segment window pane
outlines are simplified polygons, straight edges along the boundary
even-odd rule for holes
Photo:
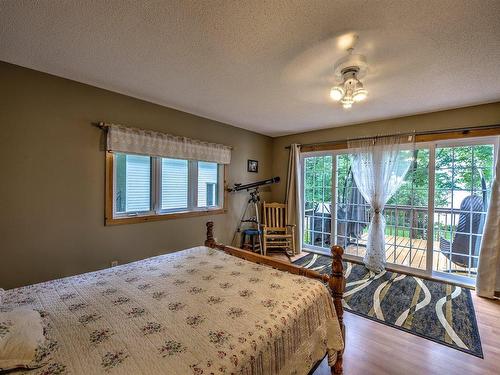
[[[151,211],[151,158],[147,156],[120,154],[115,154],[116,172],[116,213]]]
[[[212,207],[218,205],[218,164],[210,162],[203,162],[199,161],[198,164],[198,207]]]
[[[161,209],[165,210],[184,209],[188,207],[188,160],[161,158]]]
[[[493,162],[494,149],[493,145],[475,145],[471,146],[440,147],[436,148],[435,208],[434,217],[434,255],[433,270],[443,272],[452,272],[458,275],[475,278],[477,270],[477,262],[475,257],[479,256],[480,245],[484,228],[485,216],[490,198],[489,191],[493,174]]]
[[[331,216],[331,211],[332,169],[332,156],[319,156],[317,157],[307,157],[304,161],[304,243],[318,247],[327,248],[330,246]]]

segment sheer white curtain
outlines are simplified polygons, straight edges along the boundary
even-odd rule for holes
[[[287,187],[286,193],[287,217],[288,224],[296,224],[295,233],[295,253],[297,254],[301,252],[302,240],[302,208],[301,181],[300,146],[299,144],[292,144],[290,147],[288,170]]]
[[[360,192],[371,207],[371,220],[368,231],[368,236],[365,255],[363,260],[366,267],[375,272],[383,271],[386,263],[385,246],[385,219],[383,215],[383,211],[386,203],[402,184],[412,162],[414,143],[409,143],[409,137],[404,137],[395,136],[353,141],[349,141],[348,145],[354,179]]]
[[[493,298],[495,297],[500,298],[500,151],[498,148],[500,145],[500,138],[497,142],[497,158],[495,172],[495,178],[493,183],[489,207],[481,246],[476,287],[477,294],[484,297]]]

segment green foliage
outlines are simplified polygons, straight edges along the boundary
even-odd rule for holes
[[[305,195],[306,209],[313,208],[314,203],[327,202],[331,202],[332,192],[332,156],[321,156],[317,157],[305,158],[304,169],[304,173],[305,183],[304,187]]]
[[[428,202],[428,195],[429,181],[428,177],[429,163],[429,149],[415,149],[413,153],[413,160],[408,172],[402,185],[394,195],[388,202],[388,205],[400,205],[409,206],[426,207]]]
[[[436,174],[435,178],[436,202],[436,207],[446,207],[450,205],[450,194],[452,190],[463,190],[471,192],[473,194],[482,195],[482,177],[488,190],[491,188],[493,173],[493,146],[489,145],[477,145],[475,146],[449,147],[436,148]]]

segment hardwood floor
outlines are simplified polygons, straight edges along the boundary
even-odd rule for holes
[[[344,320],[346,327],[346,347],[344,355],[344,375],[400,375],[430,375],[467,374],[496,375],[500,374],[500,302],[478,297],[472,292],[473,300],[483,349],[484,359],[479,358],[400,330],[361,317],[346,311],[344,315]],[[312,375],[330,375],[330,370],[325,359]]]
[[[473,293],[473,299],[483,348],[484,360],[431,341],[361,317],[348,312],[344,312],[344,320],[346,327],[346,349],[344,355],[344,375],[376,375],[380,374],[429,375],[467,374],[496,375],[500,374],[500,301],[494,301],[478,297]],[[313,375],[330,375],[330,369],[324,359]]]

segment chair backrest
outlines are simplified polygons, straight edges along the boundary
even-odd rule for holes
[[[281,203],[268,203],[264,202],[263,207],[263,223],[268,229],[273,230],[286,230],[287,220],[286,205]]]
[[[461,201],[460,210],[462,211],[459,216],[459,220],[454,238],[452,244],[452,252],[458,254],[469,254],[469,246],[471,246],[471,255],[479,255],[479,246],[480,240],[479,236],[471,236],[466,233],[478,234],[482,234],[484,223],[484,219],[485,213],[479,213],[485,211],[484,204],[482,197],[475,195],[469,195]]]

